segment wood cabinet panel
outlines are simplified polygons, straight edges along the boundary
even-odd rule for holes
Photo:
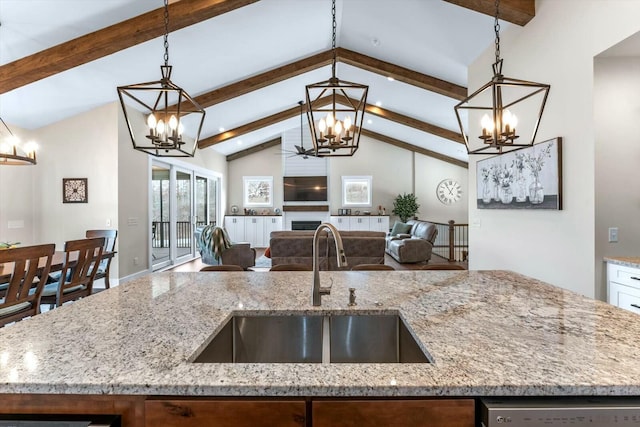
[[[96,395],[67,395],[45,394],[26,394],[22,395],[0,394],[0,414],[9,414],[13,415],[22,414],[30,415],[35,414],[75,414],[98,415],[120,415],[122,427],[144,427],[144,402],[145,396],[118,396]]]
[[[431,399],[427,400],[358,400],[350,401],[330,400],[312,401],[312,427],[358,427],[368,425],[391,427],[475,427],[475,403],[473,399]]]
[[[145,426],[150,427],[162,426],[167,427],[256,427],[264,426],[301,427],[306,425],[306,409],[304,400],[279,401],[257,400],[188,400],[146,400],[145,405]]]

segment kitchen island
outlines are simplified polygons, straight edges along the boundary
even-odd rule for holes
[[[86,401],[101,401],[91,411],[109,407],[124,414],[125,425],[143,425],[145,399],[214,397],[232,400],[246,397],[290,400],[322,398],[443,398],[460,399],[492,396],[640,396],[640,317],[627,311],[508,271],[401,271],[355,272],[320,272],[323,286],[333,283],[331,294],[323,297],[321,308],[310,305],[312,272],[257,273],[253,272],[155,273],[82,300],[0,329],[0,394],[15,405],[1,411],[59,411],[66,408],[55,395],[86,396]],[[383,311],[400,314],[433,362],[416,364],[269,364],[191,363],[233,313],[252,313],[257,311],[275,313],[367,313]],[[349,307],[349,287],[356,288],[357,306]],[[22,395],[37,396],[28,405]]]

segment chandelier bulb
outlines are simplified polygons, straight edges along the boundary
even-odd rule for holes
[[[157,122],[156,129],[157,134],[160,135],[164,134],[165,130],[165,125],[163,120],[162,119]]]
[[[181,121],[180,121],[178,125],[178,136],[181,138],[184,130],[184,126]]]
[[[335,127],[335,133],[338,137],[341,135],[342,131],[342,125],[340,121],[338,120],[336,120]]]
[[[177,130],[178,125],[178,121],[175,115],[171,115],[170,119],[169,120],[169,128],[173,131]]]
[[[335,123],[333,114],[330,111],[327,115],[326,121],[326,125],[329,129],[333,128]]]
[[[351,126],[352,124],[350,116],[347,116],[344,120],[344,127],[346,132],[348,132],[351,130]]]

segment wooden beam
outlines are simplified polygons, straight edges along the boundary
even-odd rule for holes
[[[365,129],[362,130],[362,135],[370,137],[379,141],[383,142],[417,153],[443,161],[463,168],[468,169],[468,163],[451,157],[404,142],[394,138]]]
[[[331,64],[332,60],[332,51],[327,51],[278,67],[240,81],[200,95],[193,99],[204,108],[206,108],[282,81],[327,65]]]
[[[526,25],[535,15],[535,0],[501,0],[499,7],[499,18],[506,21],[522,26]],[[491,16],[495,16],[495,0],[443,0],[450,3],[470,9]]]
[[[464,100],[467,96],[467,88],[462,86],[420,73],[416,71],[387,62],[371,57],[343,48],[337,48],[337,59],[341,62],[350,65],[378,74],[388,77],[392,77],[396,80],[449,97],[459,100]]]
[[[198,147],[201,149],[224,142],[228,140],[263,128],[268,126],[300,115],[300,107],[297,106],[257,120],[227,131],[202,139],[198,143]],[[331,97],[326,97],[320,99],[315,102],[316,105],[321,106],[328,105],[331,101]]]
[[[419,120],[412,117],[407,116],[369,104],[366,105],[366,112],[371,114],[421,131],[461,144],[465,144],[462,134],[425,122]]]
[[[8,92],[12,90],[114,53],[164,35],[164,8],[159,8],[152,11],[77,38],[4,65],[0,69],[0,94]],[[190,0],[174,2],[169,7],[169,30],[174,31],[209,19],[255,2],[260,0]]]
[[[255,146],[246,149],[233,154],[227,156],[226,159],[227,162],[235,160],[261,151],[282,144],[281,136]]]

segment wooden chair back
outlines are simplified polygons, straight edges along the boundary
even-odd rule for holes
[[[103,252],[114,252],[117,235],[117,230],[106,229],[104,230],[86,230],[86,238],[94,238],[103,237],[105,241],[103,248]],[[109,257],[100,261],[99,267],[94,280],[105,279],[105,288],[110,289],[109,275],[111,262],[113,257]]]
[[[0,264],[5,264],[5,268],[10,265],[14,266],[7,283],[8,285],[0,302],[0,326],[38,314],[39,310],[41,294],[50,270],[52,258],[55,251],[55,244],[45,244],[4,250],[0,250]]]
[[[421,268],[424,270],[466,270],[463,266],[456,264],[428,264],[424,266]]]
[[[395,269],[391,266],[383,264],[359,264],[352,267],[352,270],[369,271],[378,271],[382,270],[395,271]]]
[[[209,265],[204,267],[200,269],[201,272],[222,271],[244,271],[244,270],[241,266],[237,265],[227,264],[229,265]]]
[[[54,304],[58,307],[68,301],[76,300],[91,295],[93,288],[93,283],[98,270],[96,267],[99,263],[102,256],[105,238],[101,238],[84,239],[69,241],[65,242],[65,254],[60,277],[57,286],[57,291],[55,295],[41,297],[41,303],[46,304]]]
[[[279,264],[271,267],[269,271],[312,271],[313,267],[307,264],[297,264],[293,263],[295,264]]]

